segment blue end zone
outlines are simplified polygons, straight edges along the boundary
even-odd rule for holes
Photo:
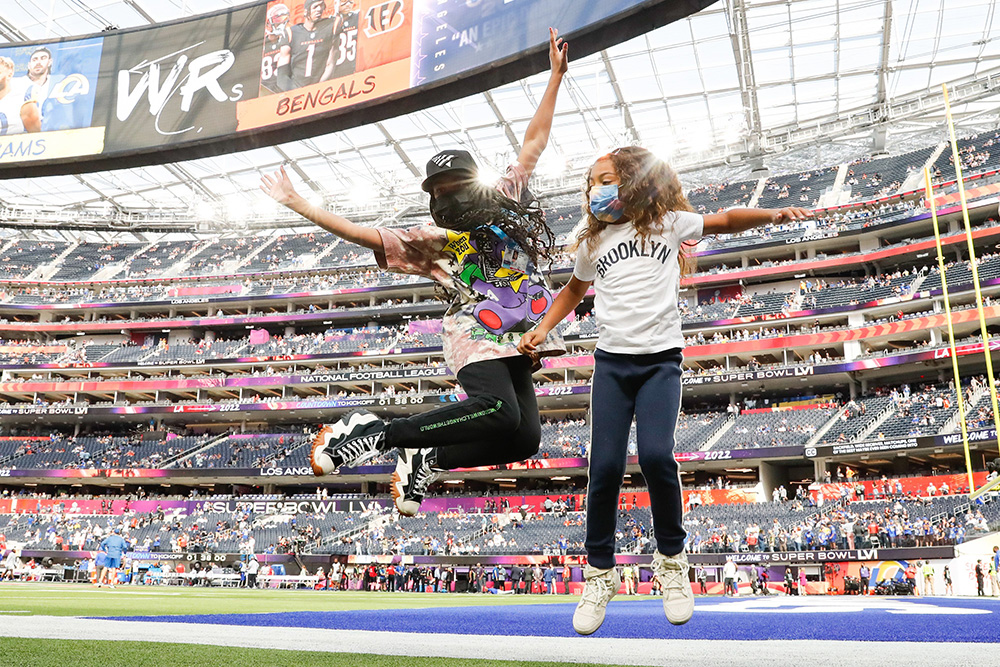
[[[888,598],[788,598],[735,600],[698,600],[694,618],[686,626],[674,627],[666,621],[659,600],[611,602],[605,622],[595,636],[618,638],[649,638],[707,640],[809,640],[936,642],[967,642],[990,643],[1000,641],[1000,602],[987,600]],[[430,633],[564,637],[576,635],[572,629],[573,604],[440,608],[413,610],[397,610],[129,617],[118,617],[114,620],[278,627],[288,627]]]

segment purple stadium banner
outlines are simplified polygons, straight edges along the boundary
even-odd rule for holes
[[[753,371],[725,372],[714,374],[685,374],[682,379],[683,386],[692,386],[789,378],[841,373],[863,370],[870,370],[925,361],[950,358],[951,352],[949,346],[923,351],[830,364],[811,364],[785,368],[778,368]],[[982,343],[970,343],[956,346],[957,357],[980,354],[984,351]],[[990,350],[1000,350],[1000,339],[990,340]]]
[[[219,304],[252,300],[256,302],[281,299],[319,297],[356,294],[376,291],[395,287],[391,285],[357,288],[350,288],[277,294],[211,298],[207,296],[193,297],[180,297],[153,301],[141,300],[129,302],[112,301],[47,304],[5,304],[4,308],[27,310],[69,310],[118,307],[130,304],[148,306]],[[91,286],[99,283],[87,282],[62,283],[58,282],[39,282],[19,280],[5,280],[0,283],[16,287],[60,287]],[[167,279],[151,279],[147,281],[125,280],[102,281],[98,284],[113,286],[117,284],[127,285],[164,283],[171,284],[181,279],[175,278]],[[231,323],[233,319],[252,321],[268,321],[267,316],[257,316],[252,318],[206,318],[198,320],[182,320],[188,324],[197,321],[205,325],[224,323]],[[228,276],[232,278],[243,279],[268,276],[262,273],[248,273]],[[330,318],[331,313],[300,314],[296,317]],[[275,315],[276,321],[284,321],[295,314]],[[191,277],[192,280],[204,280],[206,276]],[[413,283],[398,286],[401,287],[415,287]],[[81,323],[74,323],[66,326],[71,328]],[[431,285],[431,281],[426,281],[426,285]]]
[[[167,380],[155,379],[140,381],[87,381],[0,383],[0,392],[27,393],[31,392],[146,391],[225,388],[283,385],[318,384],[341,382],[391,381],[454,376],[448,367],[431,367],[320,372],[302,375],[175,379]]]
[[[679,463],[692,462],[723,461],[730,460],[743,459],[802,457],[804,450],[804,446],[783,446],[781,447],[764,447],[748,449],[718,450],[687,452],[675,452],[675,458]],[[634,459],[634,463],[638,465],[638,457],[628,457]]]

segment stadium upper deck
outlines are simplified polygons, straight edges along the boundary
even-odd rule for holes
[[[153,418],[158,427],[195,428],[213,433],[212,445],[150,447],[148,452],[76,446],[76,459],[9,447],[1,464],[14,468],[92,465],[99,459],[115,467],[194,467],[248,469],[274,464],[303,465],[301,447],[262,446],[243,460],[216,437],[247,427],[280,438],[282,422],[302,427],[357,405],[404,413],[456,397],[454,376],[440,361],[440,343],[431,323],[447,307],[429,282],[377,272],[370,256],[319,231],[266,237],[253,244],[241,239],[190,239],[141,243],[107,240],[76,243],[14,240],[0,244],[0,265],[7,273],[0,304],[0,361],[5,421],[24,432],[45,424],[82,425],[86,431],[114,422],[126,430]],[[873,439],[920,437],[923,447],[938,447],[959,428],[952,412],[912,417],[898,401],[858,416],[848,405],[877,405],[887,381],[944,387],[947,350],[928,216],[914,178],[923,164],[933,165],[946,184],[948,163],[941,145],[897,157],[832,166],[827,169],[693,191],[690,200],[701,211],[732,205],[797,203],[826,206],[815,223],[768,228],[735,237],[706,239],[696,250],[701,270],[687,279],[681,307],[689,344],[685,385],[692,413],[682,424],[679,450],[704,463],[717,453],[755,450],[745,460],[789,455],[802,458],[805,449],[864,444]],[[595,329],[593,317],[584,314],[562,327],[576,352],[535,375],[543,409],[553,417],[586,410]],[[991,304],[1000,288],[1000,263],[993,252],[1000,230],[990,216],[997,176],[988,154],[995,136],[965,139],[982,280],[990,320],[1000,319]],[[951,214],[947,269],[963,359],[970,372],[979,372],[971,275],[963,254],[965,241]],[[580,459],[589,438],[547,433],[537,460]],[[564,241],[579,218],[574,195],[545,203],[554,228]],[[550,272],[557,282],[567,276],[572,256],[559,253]],[[797,404],[815,409],[758,414],[755,407]],[[975,429],[988,427],[977,404],[966,422]],[[727,407],[739,403],[749,412],[734,416]]]

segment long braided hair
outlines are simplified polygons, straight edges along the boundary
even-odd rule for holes
[[[534,265],[538,268],[540,259],[549,259],[555,243],[555,237],[548,225],[538,200],[532,196],[530,200],[519,202],[507,197],[497,190],[478,184],[472,187],[482,188],[480,193],[484,206],[473,207],[448,223],[447,228],[457,231],[468,231],[475,234],[477,229],[485,226],[494,225],[499,228],[525,251]]]

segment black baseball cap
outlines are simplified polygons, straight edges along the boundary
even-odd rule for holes
[[[426,167],[426,177],[422,184],[422,188],[425,192],[429,192],[434,180],[443,174],[452,173],[463,173],[475,178],[478,174],[478,168],[473,156],[467,151],[450,149],[439,152],[428,161]]]

